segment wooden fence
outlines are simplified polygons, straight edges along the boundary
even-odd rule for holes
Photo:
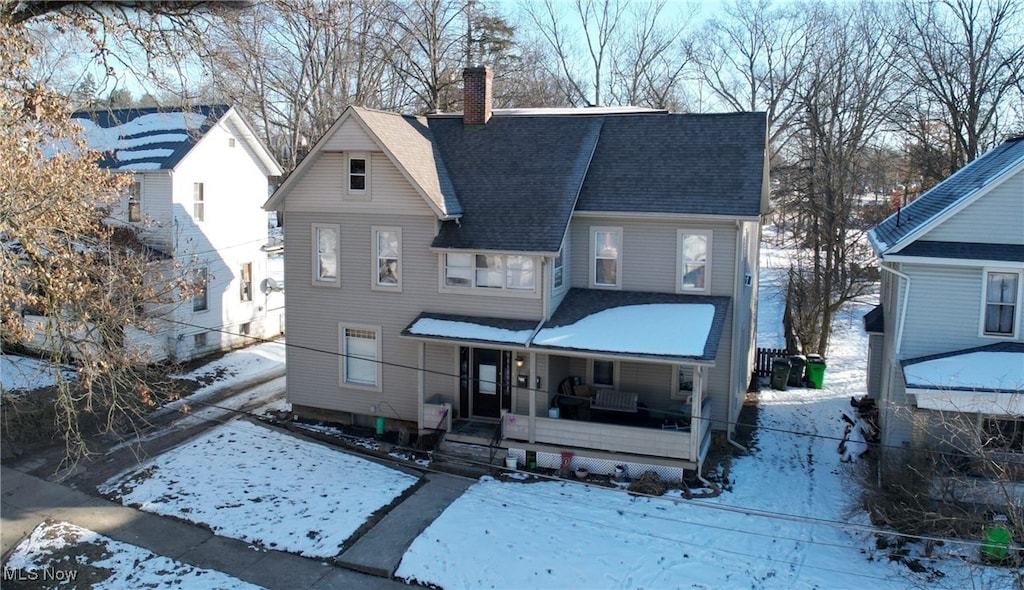
[[[772,372],[772,359],[780,357],[788,357],[788,352],[784,349],[757,348],[756,356],[754,372],[756,376],[761,377],[770,376]]]

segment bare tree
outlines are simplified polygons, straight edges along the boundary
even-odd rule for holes
[[[861,210],[857,199],[862,193],[862,167],[866,150],[875,142],[892,98],[891,63],[894,46],[889,42],[887,17],[879,5],[867,3],[858,6],[818,7],[813,16],[820,28],[820,35],[812,41],[812,54],[797,89],[800,119],[794,138],[799,159],[791,193],[793,202],[788,205],[801,219],[790,227],[801,253],[790,273],[790,285],[787,301],[788,330],[800,341],[805,352],[826,353],[833,317],[843,304],[867,292],[871,255],[862,237],[869,227],[855,224]]]
[[[666,0],[659,0],[655,2],[636,3],[630,4],[628,19],[631,25],[624,29],[611,56],[611,70],[609,85],[609,94],[614,103],[664,109],[679,110],[682,103],[680,89],[684,71],[688,64],[687,51],[683,39],[684,24],[670,21],[665,13]]]
[[[946,153],[946,163],[940,177],[948,176],[1000,141],[1013,122],[1000,119],[1013,116],[1010,102],[1021,95],[1024,76],[1024,7],[1019,0],[903,0],[900,5],[898,37],[901,45],[899,69],[912,92],[908,103],[899,111],[901,130],[913,137],[917,145]]]

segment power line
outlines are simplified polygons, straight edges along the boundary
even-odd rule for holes
[[[668,416],[688,417],[692,420],[699,420],[755,429],[764,431],[838,442],[849,441],[841,437],[803,431],[798,431],[744,422],[728,420],[715,420],[707,416],[696,417],[688,416],[680,412],[658,410]],[[434,369],[422,368],[395,362],[378,359],[368,359],[360,356],[325,350],[319,348],[291,343],[286,341],[283,346],[341,358],[352,358],[391,367],[458,379],[462,377],[453,373]],[[260,342],[274,342],[260,337],[231,332],[223,329],[209,328],[177,320],[164,319],[164,321],[189,327],[218,332],[238,337],[246,338]],[[940,451],[927,451],[930,456],[957,458],[974,458],[971,454],[964,452]],[[907,450],[901,446],[876,443],[867,443],[879,449]],[[531,387],[518,387],[518,389],[541,394],[548,395],[549,391]],[[1005,460],[999,463],[1009,466],[1024,466],[1024,460],[1017,461]],[[501,386],[500,382],[476,378],[471,378],[476,382]]]

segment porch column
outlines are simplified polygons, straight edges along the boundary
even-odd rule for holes
[[[537,376],[536,369],[536,353],[531,352],[529,356],[529,380],[527,384],[529,395],[529,410],[528,433],[528,441],[535,444],[536,397],[537,395],[537,390],[535,386]]]
[[[421,341],[417,343],[417,366],[418,370],[417,385],[417,419],[418,429],[421,430],[425,427],[423,418],[424,410],[423,411],[426,384],[425,359],[425,343]]]
[[[698,461],[700,444],[703,437],[704,430],[707,426],[706,422],[701,413],[703,394],[703,377],[704,367],[697,364],[694,368],[693,394],[691,397],[691,424],[690,451],[689,455],[693,461]]]

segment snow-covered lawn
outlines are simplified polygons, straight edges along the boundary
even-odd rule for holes
[[[56,385],[56,379],[51,364],[36,358],[9,354],[1,354],[0,359],[0,384],[4,391],[29,390]],[[68,367],[62,371],[62,377],[67,380],[73,380],[75,376],[75,369]]]
[[[312,557],[330,557],[340,553],[346,540],[375,513],[417,482],[419,478],[241,419],[213,429],[190,442],[109,480],[99,490],[126,505],[208,526],[216,534],[247,541],[262,547],[298,553]]]
[[[260,588],[218,571],[199,568],[157,555],[137,546],[117,541],[66,522],[47,523],[37,526],[28,539],[15,548],[5,566],[4,580],[20,579],[34,588],[63,588],[70,587],[104,589],[139,588],[212,588],[242,590],[256,590]]]

